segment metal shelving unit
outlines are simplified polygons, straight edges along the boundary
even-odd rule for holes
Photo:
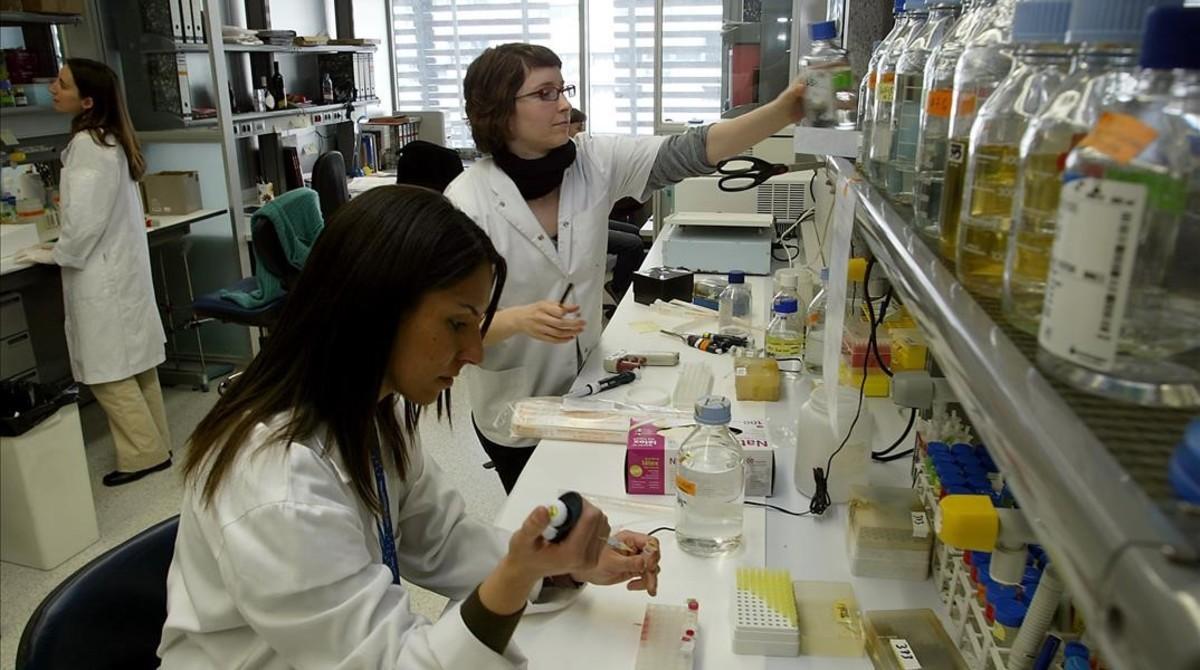
[[[859,228],[907,306],[922,325],[935,358],[1016,495],[1028,519],[1058,567],[1112,668],[1200,669],[1200,518],[1195,509],[1173,504],[1165,479],[1169,456],[1190,417],[1188,411],[1153,409],[1114,402],[1081,393],[1044,376],[1032,361],[1037,339],[1008,326],[1000,316],[998,303],[970,295],[945,262],[930,249],[910,224],[908,213],[897,209],[843,158],[829,157],[826,165],[836,184],[847,178],[857,204]]]
[[[340,45],[310,46],[306,47],[296,46],[249,45],[226,43],[223,50],[228,53],[314,54],[345,53],[373,53],[377,51],[377,46],[356,46]],[[146,41],[146,46],[142,49],[142,53],[150,54],[165,53],[209,53],[209,46],[205,43],[180,43],[162,39],[153,39],[151,35]]]

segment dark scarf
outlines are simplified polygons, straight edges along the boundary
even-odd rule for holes
[[[576,145],[572,140],[552,150],[545,157],[529,160],[520,158],[503,148],[492,155],[496,164],[511,178],[518,188],[522,197],[527,201],[541,198],[560,186],[565,169],[573,163],[576,157]]]

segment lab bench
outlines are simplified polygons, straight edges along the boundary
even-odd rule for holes
[[[22,237],[20,233],[32,231],[34,224],[18,224],[7,231],[4,256],[0,258],[0,315],[3,319],[3,335],[0,339],[0,379],[25,379],[47,383],[57,383],[70,378],[69,356],[62,328],[65,319],[59,268],[55,266],[14,262],[13,258],[19,249],[37,242],[36,234]],[[193,224],[226,214],[224,209],[203,209],[184,215],[154,215],[147,233],[153,271],[158,279],[158,301],[169,343],[167,361],[159,367],[160,380],[166,385],[189,384],[207,391],[209,379],[226,371],[229,366],[209,365],[205,359],[199,330],[187,327],[188,319],[181,316],[181,312],[189,312],[193,296],[186,238]],[[180,250],[185,282],[185,299],[178,304],[171,299],[167,274],[167,253],[174,249]],[[175,340],[183,330],[193,330],[201,360],[199,367],[189,365],[178,354]],[[16,226],[29,226],[30,231],[16,230]]]
[[[759,670],[768,668],[852,670],[872,668],[869,658],[796,657],[780,658],[733,654],[731,604],[737,567],[766,567],[790,570],[792,580],[825,580],[852,583],[862,610],[929,608],[945,616],[935,583],[852,577],[846,554],[846,505],[834,505],[822,517],[795,517],[756,507],[745,507],[743,547],[730,556],[704,559],[682,553],[669,533],[661,536],[662,570],[658,596],[652,599],[643,592],[629,592],[620,587],[587,587],[573,606],[552,615],[525,617],[514,638],[533,668],[631,668],[637,652],[642,619],[647,603],[682,605],[690,597],[701,604],[696,668]],[[776,451],[774,496],[759,500],[794,511],[808,510],[809,500],[796,491],[793,481],[796,417],[811,388],[811,377],[787,373],[779,403],[735,401],[733,356],[704,353],[650,329],[646,321],[674,327],[692,317],[669,318],[633,300],[632,291],[625,296],[579,376],[580,383],[604,377],[603,357],[619,350],[678,351],[681,363],[706,363],[713,369],[713,393],[731,398],[734,419],[766,419]],[[624,490],[624,445],[542,440],[497,518],[497,525],[515,530],[534,506],[547,504],[567,489],[598,497],[614,531],[624,528],[642,532],[674,524],[674,496],[628,496]],[[868,399],[863,408],[873,414],[877,427],[874,449],[881,449],[903,431],[905,420],[889,399]],[[871,464],[869,478],[872,485],[910,487],[908,463]],[[754,292],[754,321],[762,324],[772,288],[771,277],[746,277]],[[678,367],[648,367],[636,384],[658,386],[669,393],[678,374]],[[661,237],[650,249],[644,268],[661,265]],[[624,399],[628,385],[599,394],[597,398]]]

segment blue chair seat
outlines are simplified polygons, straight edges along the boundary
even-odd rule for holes
[[[175,516],[148,529],[90,562],[62,583],[44,599],[27,623],[19,641],[15,666],[24,670],[60,670],[82,668],[93,670],[149,670],[160,665],[156,653],[167,612],[167,575],[173,554],[179,519]]]
[[[221,290],[204,294],[196,298],[192,306],[196,318],[213,318],[220,321],[258,327],[270,327],[275,323],[284,303],[285,295],[255,308],[246,308],[221,297]],[[222,290],[243,291],[252,291],[258,288],[257,280],[249,276]]]

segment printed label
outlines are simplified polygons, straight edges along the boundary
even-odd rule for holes
[[[921,666],[915,654],[906,639],[894,638],[889,640],[892,650],[900,664],[902,670],[921,670]]]
[[[929,526],[925,512],[911,512],[911,516],[913,532],[913,537],[920,538],[924,538],[929,536]]]
[[[972,93],[962,93],[957,97],[954,114],[958,117],[970,117],[974,115],[977,105],[977,96]]]
[[[743,377],[748,375],[748,371],[746,367],[737,367],[735,370],[735,376],[739,377]]]
[[[868,75],[868,89],[874,91],[876,87],[877,79],[877,71],[871,71]]]
[[[1095,178],[1083,178],[1066,183],[1061,192],[1058,232],[1054,243],[1038,343],[1049,352],[1081,366],[1102,371],[1110,371],[1114,364],[1128,301],[1132,273],[1147,194],[1147,186]]]
[[[952,112],[953,94],[952,90],[946,89],[937,89],[929,91],[926,102],[926,111],[928,115],[941,118],[948,118]]]
[[[947,159],[948,163],[960,166],[964,164],[967,152],[967,143],[959,141],[949,141],[947,151]]]
[[[834,602],[833,611],[834,620],[845,625],[849,625],[853,623],[852,621],[850,609],[845,602],[840,600]]]
[[[1091,133],[1080,142],[1080,146],[1093,148],[1107,155],[1122,164],[1127,164],[1140,154],[1158,138],[1158,132],[1135,117],[1123,114],[1107,112],[1102,114],[1100,119]]]

